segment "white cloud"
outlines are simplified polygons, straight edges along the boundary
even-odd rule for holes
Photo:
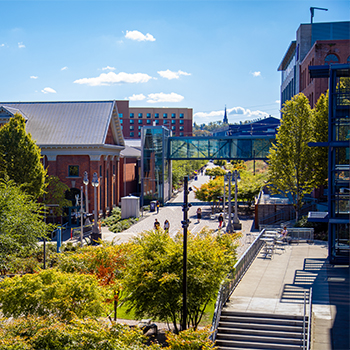
[[[102,70],[109,70],[114,71],[116,68],[108,66],[104,67],[103,66]]]
[[[278,104],[280,104],[282,102],[279,100],[274,101]]]
[[[40,91],[43,92],[44,94],[51,93],[55,93],[57,92],[53,89],[49,87],[47,87],[42,90]]]
[[[0,44],[0,47],[4,47],[6,45],[4,44]]]
[[[67,70],[69,68],[66,66],[64,67],[63,68],[62,66],[61,71]]]
[[[132,31],[126,31],[126,33],[125,38],[138,41],[154,41],[156,40],[152,35],[148,33],[145,35],[142,33],[136,30]]]
[[[24,46],[23,42],[19,42],[18,44],[18,48],[25,48],[25,44]]]
[[[253,111],[239,106],[229,109],[227,109],[227,113],[230,123],[232,123],[251,119],[268,117],[270,115],[267,113],[259,110]],[[206,122],[222,120],[224,114],[224,110],[218,110],[220,111],[202,112],[198,112],[193,115],[194,118],[199,119],[199,122],[204,123]]]
[[[251,73],[254,77],[258,77],[261,76],[261,72],[260,71],[256,71]]]
[[[132,74],[121,72],[117,74],[113,72],[103,73],[99,76],[94,78],[85,78],[79,79],[74,81],[74,83],[81,84],[85,84],[91,86],[111,85],[118,83],[144,83],[149,81],[152,77],[147,74],[141,73],[136,73]]]
[[[169,80],[173,79],[177,79],[181,76],[179,75],[184,75],[188,76],[192,74],[185,72],[184,72],[180,70],[176,72],[171,71],[168,69],[165,71],[159,71],[157,72],[161,77],[169,79]]]
[[[148,94],[148,98],[147,102],[150,103],[172,102],[179,102],[183,100],[185,98],[184,97],[178,94],[171,92],[173,93],[168,94],[164,93],[154,93]]]
[[[30,76],[31,79],[38,79],[38,76]]]
[[[146,97],[145,95],[141,94],[135,95],[137,94],[134,94],[128,98],[131,101],[141,101],[145,99]]]

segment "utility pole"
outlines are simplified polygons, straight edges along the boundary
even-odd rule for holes
[[[314,7],[310,7],[311,17],[311,24],[313,24],[314,11],[315,9],[319,10],[328,11],[328,9],[324,8]]]

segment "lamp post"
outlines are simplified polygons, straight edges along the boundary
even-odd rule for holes
[[[97,197],[96,190],[99,185],[98,177],[96,172],[94,172],[92,180],[92,185],[94,188],[94,224],[92,230],[92,240],[96,240],[101,237],[99,237],[99,231],[97,221]]]
[[[226,203],[225,204],[226,194],[226,187],[227,175],[224,175],[224,184],[223,199],[223,211],[224,223],[225,221],[226,213],[225,213],[226,211],[226,207],[225,209]]]
[[[241,225],[238,218],[238,206],[237,197],[238,187],[237,185],[240,180],[240,175],[238,171],[236,169],[233,174],[233,175],[235,182],[235,210],[233,222],[235,230],[236,229],[241,229]]]
[[[84,214],[83,207],[83,186],[81,186],[80,197],[80,222],[81,226],[80,239],[80,243],[82,247],[83,245],[83,218]]]
[[[88,200],[88,187],[87,187],[89,182],[87,170],[86,172],[85,170],[84,175],[83,182],[85,186],[86,203],[86,211],[87,215],[89,213]]]
[[[228,233],[229,234],[233,232],[233,228],[231,222],[231,215],[232,217],[231,210],[231,177],[232,175],[230,171],[229,171],[227,175],[228,181],[228,224],[226,228],[226,233]]]

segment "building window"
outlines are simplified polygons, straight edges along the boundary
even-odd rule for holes
[[[329,64],[328,65],[332,63],[339,63],[339,61],[338,57],[334,54],[330,54],[326,56],[325,60],[325,64]]]
[[[142,113],[138,113],[138,118],[142,118]]]
[[[134,130],[134,126],[132,124],[130,127],[130,130]]]
[[[134,113],[130,113],[130,118],[134,118]]]
[[[68,168],[68,176],[71,177],[78,177],[79,175],[79,166],[77,165],[69,165]]]
[[[184,136],[184,134],[185,133],[181,132],[180,131],[179,136]]]
[[[120,124],[123,124],[123,119],[120,119]]]
[[[99,169],[99,176],[102,177],[102,167],[100,164]]]
[[[156,125],[159,125],[159,120],[156,120]]]
[[[151,118],[151,113],[147,113],[147,118]]]
[[[165,120],[163,122],[164,125],[168,124],[168,122],[169,121]]]
[[[184,130],[184,128],[185,127],[181,126],[180,125],[179,130]]]
[[[141,132],[138,132],[138,137],[142,136],[141,135]]]
[[[176,118],[176,114],[174,113],[172,113],[171,116],[171,118]]]
[[[141,118],[139,121],[138,119],[138,124],[143,124],[143,120]]]
[[[123,114],[122,113],[118,113],[119,118],[123,118]]]
[[[130,132],[130,137],[134,137],[134,132]]]
[[[181,118],[184,118],[184,114],[182,113],[181,112],[179,117]]]
[[[115,175],[115,164],[113,164],[113,175]]]
[[[151,124],[151,120],[147,120],[147,124]]]
[[[167,113],[164,113],[163,116],[163,118],[167,118]]]
[[[123,126],[121,124],[121,130],[123,130]]]
[[[179,123],[180,124],[184,124],[184,120],[180,120]]]
[[[172,131],[175,131],[176,129],[175,125],[174,127],[173,125],[171,128]]]
[[[176,122],[176,120],[171,120],[171,124],[175,124]]]
[[[159,118],[159,113],[155,113],[155,118]]]
[[[141,130],[142,126],[138,126],[138,130]]]
[[[134,120],[130,120],[130,124],[134,124]]]

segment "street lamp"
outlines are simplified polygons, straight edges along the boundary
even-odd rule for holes
[[[224,220],[225,222],[226,212],[226,207],[225,209],[226,203],[225,204],[226,196],[226,187],[227,175],[224,175],[224,185],[223,200],[223,214]]]
[[[228,223],[226,229],[226,234],[227,232],[229,234],[234,232],[231,222],[231,181],[232,173],[229,171],[227,175],[228,181]]]
[[[87,170],[86,172],[85,170],[84,175],[83,182],[85,186],[86,203],[86,211],[87,215],[89,213],[88,200],[88,187],[87,187],[89,182]]]
[[[94,172],[92,180],[92,185],[94,188],[94,224],[92,230],[92,240],[96,240],[100,238],[100,234],[97,223],[97,197],[96,190],[99,185],[98,177],[96,172]]]
[[[235,230],[236,229],[241,229],[241,225],[238,218],[238,207],[237,196],[238,188],[237,184],[239,180],[240,182],[240,175],[238,171],[236,170],[235,170],[233,175],[235,182],[235,212],[233,221]]]

